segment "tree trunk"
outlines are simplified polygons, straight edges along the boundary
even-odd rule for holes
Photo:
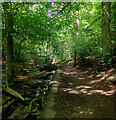
[[[76,27],[77,29],[77,23],[75,19],[75,32],[74,45],[74,66],[73,67],[77,66],[76,65],[76,45],[77,33],[76,35],[77,31]]]
[[[79,12],[77,10],[77,20],[75,20],[75,35],[74,44],[75,48],[74,53],[74,66],[73,67],[77,66],[76,65],[76,58],[77,54],[76,51],[76,47],[77,35],[77,28],[76,30],[77,26],[78,23],[78,34],[80,37],[80,31],[79,18]]]
[[[66,60],[66,39],[65,37],[65,41],[64,50],[64,60]]]
[[[11,3],[5,2],[7,3],[3,3],[4,14],[5,26],[5,34],[6,32],[5,37],[5,54],[6,68],[6,78],[8,82],[12,82],[14,78],[14,74],[13,63],[13,18],[12,14],[13,16],[11,8]]]
[[[108,2],[102,2],[102,35],[103,49],[103,55],[108,56],[110,55],[111,51],[111,45],[110,30],[110,3]],[[105,55],[106,54],[108,55]]]

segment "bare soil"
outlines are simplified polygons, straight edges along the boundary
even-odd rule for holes
[[[94,75],[90,72],[92,72],[92,68],[89,68],[85,70],[79,70],[68,65],[69,64],[64,64],[64,65],[60,67],[60,68],[57,72],[56,76],[55,77],[53,82],[52,80],[50,93],[48,96],[46,105],[43,110],[40,117],[43,119],[41,120],[48,118],[54,119],[59,118],[59,119],[64,118],[68,119],[73,118],[71,119],[85,118],[89,118],[92,120],[96,119],[96,118],[100,119],[100,118],[104,119],[108,119],[108,120],[116,118],[115,107],[116,98],[115,94],[116,90],[114,85],[109,84],[104,78],[103,75]]]

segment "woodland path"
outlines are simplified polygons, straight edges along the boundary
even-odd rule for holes
[[[68,119],[72,119],[71,118],[75,120],[79,118],[83,120],[85,118],[91,118],[91,120],[98,119],[98,120],[101,118],[104,120],[111,120],[116,118],[114,100],[115,94],[115,90],[114,86],[110,85],[99,76],[94,75],[92,76],[90,71],[91,67],[90,69],[81,71],[82,70],[77,70],[76,68],[72,68],[72,67],[65,64],[58,70],[55,76],[54,81],[52,81],[51,86],[50,93],[48,96],[46,105],[43,110],[40,116],[40,117],[43,120],[47,118],[52,118],[49,120],[59,118],[59,120],[62,118]]]

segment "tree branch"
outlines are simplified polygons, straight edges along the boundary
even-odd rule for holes
[[[62,9],[63,10],[60,10],[57,14],[53,16],[54,17],[47,20],[47,21],[42,24],[45,24],[46,22],[50,22],[49,21],[54,19],[56,17],[61,13],[62,13],[65,8],[71,3],[69,1],[68,4],[65,5]]]

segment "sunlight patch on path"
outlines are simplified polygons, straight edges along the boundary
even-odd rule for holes
[[[72,88],[60,88],[61,91],[68,92],[70,94],[81,94],[90,95],[95,94],[99,94],[103,95],[108,96],[114,95],[116,93],[116,89],[111,90],[107,91],[106,91],[99,89],[92,89],[91,90],[92,86],[88,86],[84,85],[86,86],[82,85],[80,86],[79,86]]]
[[[110,87],[104,80],[100,79],[103,77],[98,78],[98,76],[92,75],[91,75],[89,71],[86,70],[84,71],[79,70],[79,71],[73,68],[70,68],[66,66],[62,66],[62,70],[58,70],[56,77],[57,76],[53,83],[52,81],[53,87],[58,87],[57,91],[53,93],[54,103],[55,103],[50,111],[53,110],[54,112],[52,118],[55,119],[59,118],[68,119],[73,118],[75,119],[80,118],[84,119],[82,118],[114,118],[115,116],[114,110],[113,95],[114,95],[116,91],[114,87],[111,85]],[[47,115],[49,116],[45,118],[49,118],[51,116]],[[45,113],[48,114],[50,114],[50,112]]]
[[[78,72],[73,72],[60,70],[57,72],[65,74],[76,74]]]

